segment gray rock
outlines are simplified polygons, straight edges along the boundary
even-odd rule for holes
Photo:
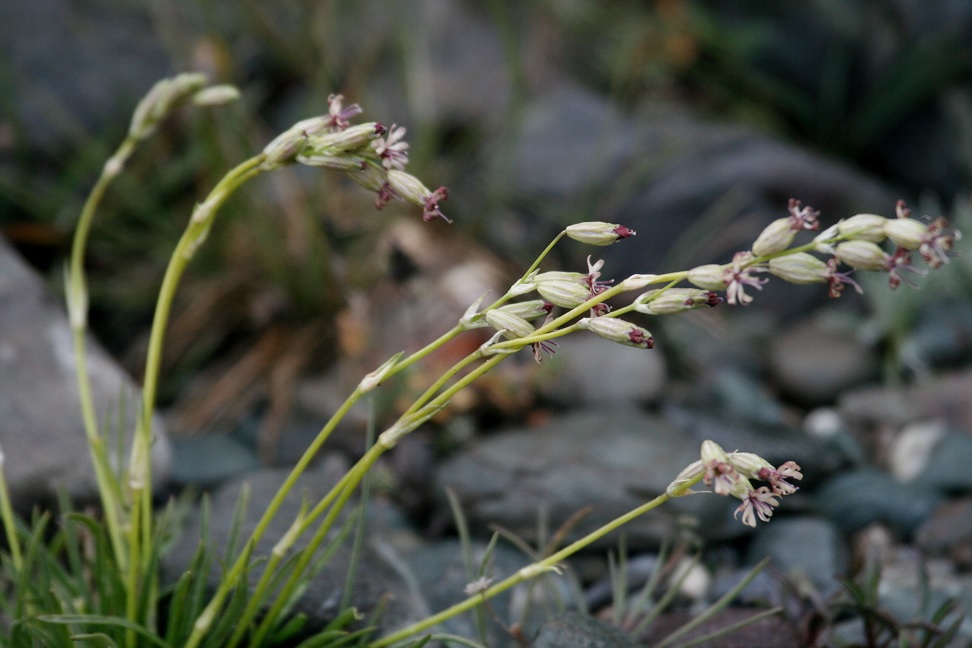
[[[537,376],[537,391],[551,402],[566,407],[603,406],[657,402],[661,397],[668,379],[663,353],[633,349],[598,338],[593,335],[582,334],[566,336],[558,340],[557,354],[543,361]]]
[[[932,449],[926,469],[916,478],[916,484],[947,493],[957,492],[964,493],[972,493],[972,437],[968,433],[961,431],[949,431]]]
[[[644,187],[627,201],[620,201],[615,212],[603,214],[608,222],[622,222],[640,232],[637,253],[619,260],[621,274],[675,270],[695,264],[728,261],[734,251],[748,249],[761,230],[773,219],[786,215],[786,200],[792,196],[821,211],[821,220],[825,225],[862,211],[891,212],[896,197],[874,180],[852,169],[799,147],[738,126],[706,122],[683,109],[654,108],[647,110],[625,135],[634,143],[635,157],[624,164],[635,186]],[[807,301],[819,300],[825,291],[787,289],[785,297],[770,292],[778,282],[771,282],[758,301],[768,301],[790,313]]]
[[[842,473],[828,480],[814,493],[820,510],[825,514],[846,533],[854,532],[876,522],[885,522],[899,535],[908,536],[929,517],[942,497],[933,490],[913,484],[902,484],[886,474],[873,470],[857,470]]]
[[[809,405],[820,405],[832,403],[842,393],[849,388],[860,385],[877,376],[880,366],[876,352],[856,338],[853,332],[828,326],[817,317],[795,325],[773,339],[769,346],[767,363],[771,374],[782,390],[799,402]]]
[[[967,569],[972,566],[972,497],[965,497],[961,499],[941,503],[919,529],[916,535],[917,545],[924,551],[932,555],[947,555],[960,567]]]
[[[972,430],[972,399],[968,398],[972,391],[972,371],[964,370],[930,379],[914,385],[895,387],[875,387],[863,388],[843,394],[837,402],[841,416],[852,426],[868,431],[887,426],[899,428],[917,421],[932,419],[941,419],[957,429]]]
[[[801,643],[796,628],[786,619],[778,615],[765,618],[738,630],[700,644],[706,648],[773,648],[797,646]],[[679,643],[683,644],[742,622],[762,611],[758,609],[738,607],[728,607],[718,612],[700,626],[680,637]],[[654,646],[661,640],[695,618],[692,612],[679,611],[662,614],[640,638],[640,645]]]
[[[361,554],[349,602],[367,616],[384,601],[383,612],[378,621],[379,630],[386,630],[402,626],[422,618],[427,611],[419,595],[412,591],[398,567],[381,552],[366,543]],[[239,500],[245,486],[248,490],[248,504],[241,526],[241,537],[247,538],[288,474],[290,470],[260,470],[227,483],[211,495],[208,544],[217,560],[234,560],[236,556],[224,558]],[[308,629],[321,629],[338,613],[351,563],[352,554],[349,542],[342,542],[326,563],[310,580],[294,611],[308,615]],[[286,532],[300,510],[303,498],[313,506],[345,473],[348,464],[331,454],[318,466],[303,475],[283,503],[254,552],[254,558],[268,557],[273,546]],[[201,517],[199,509],[193,512],[186,530],[163,560],[163,577],[172,582],[188,568],[200,541]],[[352,500],[342,513],[337,524],[319,550],[322,555],[355,504]],[[208,587],[213,591],[219,582],[220,564],[214,561],[207,576]],[[375,515],[368,515],[370,532],[381,535],[384,531],[375,531],[382,523]],[[249,574],[251,584],[255,583],[262,573],[263,563],[259,563]],[[295,551],[307,545],[307,536],[294,543]]]
[[[438,495],[450,487],[457,495],[474,531],[483,532],[488,524],[497,524],[525,538],[535,539],[541,515],[555,528],[583,508],[592,507],[590,512],[568,535],[572,540],[662,494],[681,469],[699,458],[699,446],[690,435],[660,417],[646,415],[629,408],[613,408],[558,417],[537,428],[515,428],[475,441],[459,454],[445,461],[434,476]],[[731,519],[731,501],[708,494],[678,498],[624,526],[629,548],[651,547],[673,537],[680,516],[696,516],[700,521],[698,532],[708,538],[742,534],[744,527]],[[610,535],[593,546],[614,546],[618,537]]]
[[[119,4],[110,0],[101,0],[80,4],[64,0],[9,0],[0,4],[0,58],[13,64],[5,81],[12,89],[9,120],[19,125],[29,147],[55,151],[74,142],[80,128],[102,129],[106,123],[117,122],[127,128],[133,105],[156,80],[171,73],[170,59],[153,27],[149,9],[142,3]]]
[[[172,439],[173,457],[172,479],[176,484],[203,487],[210,487],[232,477],[258,468],[260,464],[259,459],[253,451],[226,433],[206,433],[187,436],[177,436]]]
[[[62,307],[48,291],[42,279],[0,237],[0,441],[6,459],[4,469],[15,507],[26,511],[37,501],[49,499],[61,488],[74,500],[92,500],[97,493],[79,401],[72,333]],[[102,425],[109,425],[108,439],[114,439],[119,419],[125,422],[120,434],[127,449],[138,412],[137,388],[134,383],[94,340],[87,340],[87,361],[95,409]],[[171,449],[162,422],[155,418],[153,425],[155,440],[152,450],[153,479],[158,485],[166,480],[171,462]],[[121,455],[127,460],[127,450]]]
[[[760,526],[747,550],[747,562],[752,565],[766,557],[771,557],[774,567],[799,580],[810,581],[824,596],[828,596],[839,588],[837,579],[844,576],[849,566],[849,557],[843,537],[837,527],[825,518],[798,517],[773,519],[770,523]]]
[[[466,598],[465,587],[477,578],[481,564],[485,557],[485,544],[475,542],[472,556],[473,578],[467,574],[463,549],[459,540],[454,539],[431,543],[426,543],[402,556],[415,578],[418,591],[422,592],[430,613],[438,612]],[[507,625],[521,621],[523,604],[530,592],[541,592],[545,590],[527,582],[490,599],[488,606]],[[495,547],[488,561],[485,576],[497,583],[531,562],[526,555],[501,541]],[[470,638],[479,638],[480,632],[475,614],[462,614],[447,620],[433,631],[446,632]],[[505,645],[510,637],[487,616],[485,627],[489,645]],[[536,605],[529,611],[535,613],[545,605]],[[529,628],[538,625],[528,623],[525,631],[530,632]],[[561,579],[556,575],[550,575],[554,579]]]
[[[637,648],[640,644],[616,627],[588,615],[577,612],[566,612],[540,626],[531,648]]]
[[[919,370],[928,371],[934,369],[956,367],[972,358],[972,302],[950,299],[943,302],[933,302],[923,307],[917,315],[917,321],[902,343],[901,357]]]

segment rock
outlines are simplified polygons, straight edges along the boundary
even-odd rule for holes
[[[972,302],[951,298],[943,302],[933,302],[923,306],[914,325],[903,341],[901,351],[902,358],[917,368],[923,371],[952,368],[968,362],[972,356]]]
[[[466,598],[464,588],[478,577],[470,578],[466,571],[464,549],[458,539],[422,544],[413,551],[402,554],[402,559],[418,582],[418,590],[423,593],[430,613],[438,612]],[[542,595],[546,588],[536,586],[536,581],[526,582],[489,600],[489,608],[506,624],[520,621],[530,593]],[[501,541],[493,549],[484,575],[497,583],[532,562],[522,553]],[[480,637],[475,614],[463,614],[444,621],[435,632],[446,632],[470,638]],[[486,629],[489,640],[488,645],[504,645],[510,637],[492,621],[487,621]],[[485,543],[474,543],[471,559],[474,572],[477,576],[484,557]],[[530,611],[534,616],[546,606],[533,599]],[[561,577],[550,573],[547,584],[567,583]],[[529,633],[538,623],[528,623],[525,629]],[[561,593],[569,597],[568,592]]]
[[[849,388],[860,385],[877,376],[880,363],[875,352],[856,337],[853,331],[828,326],[818,317],[794,325],[773,339],[769,345],[767,364],[771,374],[781,389],[797,401],[807,405],[821,405],[833,403],[839,395]]]
[[[938,376],[914,385],[895,387],[871,387],[858,389],[844,394],[838,399],[838,408],[843,418],[852,426],[871,432],[886,427],[900,428],[916,421],[940,419],[956,429],[972,430],[972,399],[968,398],[972,391],[972,371],[963,370]]]
[[[48,292],[43,280],[0,237],[0,440],[6,460],[4,467],[14,506],[24,512],[37,502],[51,500],[58,489],[63,489],[72,500],[93,500],[97,492],[79,401],[72,333],[62,307]],[[102,425],[109,425],[108,438],[113,440],[122,407],[125,428],[121,431],[127,449],[138,412],[137,386],[94,340],[87,339],[87,363],[95,409]],[[153,481],[161,485],[167,478],[171,461],[171,448],[162,422],[157,418],[152,421],[155,440],[152,449]]]
[[[837,163],[800,147],[736,125],[708,122],[681,107],[649,106],[624,136],[633,143],[633,158],[621,162],[631,186],[642,187],[637,193],[617,203],[617,208],[604,214],[603,221],[622,222],[640,233],[636,253],[628,246],[619,248],[624,256],[619,259],[620,274],[687,269],[700,263],[727,262],[734,251],[747,249],[769,221],[786,215],[787,199],[794,197],[820,211],[823,226],[862,211],[892,213],[895,196],[877,182],[844,164]],[[789,313],[800,312],[806,303],[820,301],[824,291],[802,290],[787,285],[785,294],[762,292],[757,302],[772,301],[774,308]],[[678,244],[694,224],[696,231],[690,243]]]
[[[103,0],[77,5],[67,0],[10,0],[0,5],[0,58],[17,63],[9,69],[12,77],[4,80],[15,91],[7,95],[12,99],[10,119],[26,139],[20,146],[55,153],[76,143],[78,126],[99,131],[112,122],[127,127],[133,106],[157,80],[172,73],[170,58],[152,25],[152,13],[141,3],[118,5],[110,0]]]
[[[456,493],[473,530],[482,533],[489,524],[497,524],[526,539],[536,538],[538,517],[543,517],[555,528],[586,507],[594,507],[567,535],[572,540],[662,494],[681,469],[699,458],[699,444],[678,427],[659,417],[642,414],[635,409],[614,407],[557,417],[536,428],[514,428],[477,440],[439,466],[434,479],[439,497],[447,487]],[[706,538],[735,536],[745,529],[731,518],[732,503],[727,498],[705,495],[678,498],[624,526],[628,546],[633,549],[656,545],[675,536],[678,516],[691,515],[700,519],[698,532]],[[618,539],[611,534],[594,546],[614,546]]]
[[[538,393],[551,402],[564,407],[602,407],[611,405],[636,404],[657,402],[663,394],[667,379],[664,355],[658,352],[633,349],[582,333],[558,339],[557,353],[543,362],[536,377]]]
[[[698,645],[708,648],[778,648],[782,646],[800,646],[799,636],[793,625],[780,615],[768,617],[735,631]],[[708,620],[693,630],[680,637],[679,643],[686,643],[741,622],[761,612],[759,609],[736,607],[729,607],[716,613]],[[656,646],[662,639],[694,619],[695,615],[690,612],[672,612],[662,614],[639,638],[641,645]]]
[[[972,496],[944,502],[937,506],[930,516],[920,527],[916,536],[916,543],[924,551],[932,555],[948,555],[960,568],[969,569],[972,565]]]
[[[908,536],[928,518],[942,497],[934,490],[914,484],[902,484],[886,474],[873,470],[862,469],[844,472],[829,479],[813,493],[820,509],[825,514],[846,533],[854,532],[876,522],[885,522],[900,536]]]
[[[206,578],[211,591],[219,583],[220,561],[235,560],[236,556],[225,557],[238,502],[245,486],[248,490],[248,504],[240,529],[241,538],[247,538],[290,471],[277,469],[255,471],[225,484],[209,496],[208,545],[214,551],[212,568]],[[383,611],[377,622],[380,632],[400,627],[424,617],[427,612],[419,594],[412,591],[400,573],[373,544],[364,543],[349,603],[366,616],[381,605]],[[326,563],[310,580],[294,610],[308,616],[308,631],[318,630],[330,622],[339,611],[352,556],[350,542],[341,543]],[[286,532],[300,509],[303,498],[313,506],[343,476],[349,466],[341,459],[332,455],[300,477],[254,551],[254,558],[266,558],[275,544]],[[163,560],[163,578],[171,583],[188,568],[200,541],[201,517],[198,507],[190,519],[186,530]],[[383,509],[376,513],[369,507],[369,533],[378,537],[389,534],[382,527]],[[352,499],[318,552],[323,554],[354,506]],[[249,574],[251,585],[261,576],[264,563],[260,562]],[[295,542],[295,551],[307,545],[308,535]]]
[[[566,612],[542,624],[532,644],[532,648],[636,648],[640,645],[618,628],[588,615],[577,612]]]
[[[260,466],[260,462],[254,451],[226,433],[207,433],[187,436],[176,436],[172,439],[173,457],[172,479],[175,484],[184,486],[211,487],[234,476],[254,470]]]
[[[935,489],[944,493],[972,493],[972,472],[969,468],[972,464],[972,438],[967,431],[952,431],[946,433],[932,450],[925,470],[915,479],[919,485]]]
[[[941,441],[946,433],[945,425],[938,421],[913,423],[903,429],[893,440],[888,449],[888,466],[891,474],[901,482],[911,482],[928,469],[931,456],[935,448]]]
[[[810,581],[825,598],[839,589],[837,579],[845,576],[849,565],[847,550],[840,532],[835,524],[825,518],[798,517],[794,518],[774,518],[769,524],[761,525],[747,550],[747,563],[754,564],[766,557],[771,557],[773,566],[799,581]]]

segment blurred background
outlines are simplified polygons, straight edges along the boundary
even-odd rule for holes
[[[364,119],[407,126],[412,174],[451,191],[443,210],[455,222],[423,224],[415,210],[397,204],[376,212],[370,195],[336,175],[297,167],[263,177],[232,198],[186,278],[172,315],[160,396],[171,435],[187,445],[214,433],[237,450],[177,445],[175,475],[187,483],[209,483],[259,464],[287,463],[317,429],[346,388],[392,353],[430,340],[482,293],[516,277],[563,226],[582,220],[616,221],[638,231],[636,239],[597,253],[606,259],[605,277],[686,269],[701,263],[726,262],[796,198],[819,210],[824,227],[859,211],[893,216],[895,200],[904,198],[918,215],[946,215],[958,228],[972,231],[972,4],[959,0],[811,0],[789,3],[732,0],[407,2],[92,0],[7,0],[0,5],[0,232],[56,288],[80,207],[109,153],[123,139],[134,104],[159,77],[192,70],[240,87],[243,100],[223,110],[180,112],[136,154],[103,203],[90,244],[91,329],[132,376],[139,376],[157,289],[169,255],[193,207],[223,175],[297,120],[323,113],[332,92],[364,107]],[[906,424],[934,419],[971,454],[972,270],[960,244],[958,257],[944,269],[890,294],[884,277],[866,277],[864,296],[849,291],[833,304],[822,289],[772,284],[752,304],[648,323],[659,341],[649,360],[606,348],[569,347],[540,367],[516,358],[462,399],[392,467],[406,505],[431,529],[442,524],[429,510],[431,467],[505,425],[543,426],[564,412],[626,402],[717,437],[696,412],[748,428],[801,430],[837,411],[848,433],[837,449],[820,442],[805,460],[823,466],[808,487],[862,465],[905,482],[892,460]],[[942,497],[971,497],[972,485],[957,477],[900,529],[881,512],[838,529],[848,535],[883,522],[895,540],[910,541]],[[481,341],[445,351],[388,395],[380,411],[393,412],[446,364]],[[909,402],[913,416],[886,421],[871,389],[911,389],[928,392],[887,391],[891,403]],[[546,268],[583,270],[587,249],[564,244]],[[187,464],[193,456],[244,458],[229,466]],[[345,435],[349,453],[360,445],[360,418]],[[944,392],[954,395],[943,404],[927,400]],[[942,388],[939,375],[960,376]]]

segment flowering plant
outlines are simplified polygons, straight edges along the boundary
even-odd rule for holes
[[[237,92],[225,86],[207,87],[201,75],[185,74],[159,82],[136,109],[127,138],[105,166],[81,213],[66,279],[69,318],[73,330],[83,417],[101,497],[106,556],[101,568],[117,570],[119,597],[95,597],[85,605],[64,598],[55,609],[28,610],[42,624],[66,624],[78,635],[94,624],[117,629],[109,644],[202,646],[269,645],[286,624],[287,612],[317,552],[347,502],[379,457],[449,404],[452,398],[510,355],[529,348],[537,362],[557,350],[555,339],[584,329],[612,342],[643,349],[655,346],[651,331],[624,318],[629,314],[666,316],[722,304],[748,306],[771,276],[795,284],[825,284],[834,298],[848,285],[861,290],[840,264],[855,270],[887,272],[892,289],[907,279],[901,273],[922,274],[909,264],[914,251],[933,269],[945,264],[958,235],[942,218],[927,224],[911,218],[909,210],[899,202],[895,219],[864,213],[841,221],[801,245],[792,245],[799,232],[818,230],[818,212],[791,199],[787,215],[771,223],[747,250],[736,253],[730,262],[659,274],[636,274],[616,282],[602,278],[605,261],[588,259],[586,272],[540,270],[547,253],[564,237],[593,246],[611,245],[636,235],[624,225],[599,222],[572,224],[557,236],[507,292],[488,304],[486,294],[473,303],[450,330],[412,354],[398,353],[364,377],[299,459],[237,554],[229,558],[217,589],[162,628],[153,603],[160,590],[157,536],[160,520],[153,507],[150,452],[161,352],[173,297],[185,268],[206,239],[218,213],[230,195],[256,176],[296,163],[338,171],[375,194],[376,208],[398,199],[421,208],[423,221],[449,220],[440,209],[449,194],[443,186],[431,191],[406,169],[409,147],[403,127],[372,122],[352,125],[350,120],[363,112],[357,104],[345,106],[340,95],[330,96],[327,114],[301,121],[271,141],[261,152],[232,169],[196,207],[171,258],[158,297],[147,355],[141,410],[126,463],[111,458],[95,414],[84,359],[88,299],[83,260],[88,232],[97,206],[110,181],[120,173],[134,149],[176,105],[191,102],[208,106],[234,99]],[[358,400],[453,338],[480,327],[493,330],[495,335],[436,379],[377,439],[375,443],[323,498],[304,507],[264,561],[255,585],[246,578],[257,564],[252,550],[266,533],[282,503],[340,421]],[[547,557],[498,582],[483,578],[468,585],[464,602],[366,645],[376,648],[405,641],[527,579],[558,569],[560,561],[671,498],[686,495],[700,482],[716,493],[740,499],[737,515],[746,526],[769,521],[780,498],[796,491],[802,469],[790,460],[776,468],[752,453],[728,452],[706,440],[699,459],[676,476],[666,492]],[[0,497],[16,577],[28,580],[32,566],[24,557],[3,488]],[[310,537],[301,551],[293,550],[298,537]],[[635,296],[623,305],[609,304],[632,292]],[[890,253],[880,246],[889,240],[895,247]],[[348,633],[338,632],[334,642],[345,641]],[[769,485],[753,487],[755,479]]]

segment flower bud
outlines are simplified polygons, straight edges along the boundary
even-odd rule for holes
[[[688,272],[687,279],[690,283],[703,289],[716,291],[723,290],[727,287],[728,283],[725,279],[725,271],[728,266],[715,264],[707,264],[692,269]]]
[[[765,256],[775,254],[784,250],[789,247],[793,240],[797,231],[791,227],[791,218],[782,218],[773,221],[763,230],[753,244],[752,249],[753,254],[757,256]]]
[[[841,243],[835,247],[834,254],[840,261],[853,268],[863,270],[887,270],[889,255],[880,248],[876,243],[864,240],[852,240]]]
[[[774,466],[758,455],[752,453],[738,452],[728,453],[727,457],[729,462],[742,477],[749,479],[759,479],[760,471],[765,469],[774,470]]]
[[[378,192],[382,189],[386,182],[387,178],[384,168],[371,164],[367,164],[362,168],[348,172],[348,177],[357,184],[369,191]]]
[[[484,312],[484,317],[491,327],[500,332],[509,339],[513,339],[525,337],[532,335],[535,330],[533,326],[523,318],[511,313],[498,309],[490,309]]]
[[[847,239],[869,241],[873,243],[879,243],[885,239],[884,225],[890,219],[874,214],[858,214],[847,219],[840,221],[837,226],[837,232]]]
[[[641,295],[635,302],[635,310],[640,313],[652,315],[666,315],[675,314],[707,306],[712,307],[722,300],[713,292],[699,289],[683,288],[671,288],[660,293],[656,290]]]
[[[378,126],[377,122],[370,122],[349,127],[336,132],[328,132],[318,135],[310,136],[307,141],[308,150],[303,153],[312,156],[316,152],[326,155],[332,155],[342,152],[358,150],[363,148],[379,137]]]
[[[369,392],[376,388],[388,375],[396,366],[404,354],[402,350],[393,356],[376,369],[363,378],[359,384],[359,392],[364,393]]]
[[[541,299],[532,300],[507,304],[495,309],[514,315],[528,321],[544,317],[549,314],[552,307],[552,303]]]
[[[584,276],[580,273],[552,271],[538,274],[534,279],[537,291],[543,298],[560,307],[571,309],[589,300],[592,296],[589,287],[583,283]]]
[[[585,318],[578,321],[579,327],[590,330],[602,338],[629,346],[652,349],[655,344],[652,335],[648,330],[621,319],[610,317],[595,317],[593,318]]]
[[[898,246],[905,249],[912,250],[918,249],[924,241],[928,229],[927,225],[917,220],[909,218],[898,218],[894,219],[887,219],[884,226],[884,232],[887,237]]]
[[[240,99],[240,91],[234,86],[226,84],[207,87],[197,92],[193,95],[191,100],[194,105],[204,107],[223,105]]]
[[[800,252],[774,258],[769,261],[768,268],[771,274],[791,283],[799,285],[828,282],[832,273],[828,264],[815,256],[804,252]]]
[[[565,231],[569,238],[586,244],[598,246],[608,246],[622,239],[636,234],[637,233],[621,225],[602,222],[585,222],[568,226]]]
[[[623,280],[620,285],[624,291],[629,291],[638,290],[654,283],[658,276],[655,274],[634,274]]]
[[[695,461],[682,470],[676,478],[669,485],[666,489],[666,494],[671,497],[678,497],[699,492],[691,490],[690,484],[698,482],[705,472],[705,467],[701,461]]]
[[[312,153],[308,155],[300,154],[295,157],[296,161],[305,165],[339,170],[347,172],[357,172],[362,170],[366,164],[363,158],[355,157],[347,155],[327,155],[319,153]]]
[[[720,445],[713,441],[709,440],[703,440],[700,453],[702,462],[707,465],[714,462],[721,463],[729,463],[728,456]]]
[[[397,195],[406,201],[419,206],[424,206],[424,200],[432,193],[418,178],[406,172],[395,169],[387,170],[387,176],[388,182]]]
[[[129,136],[138,139],[145,139],[153,133],[158,124],[174,107],[199,91],[207,83],[204,75],[196,73],[182,73],[170,78],[162,79],[155,84],[139,103],[134,112],[129,129]]]

